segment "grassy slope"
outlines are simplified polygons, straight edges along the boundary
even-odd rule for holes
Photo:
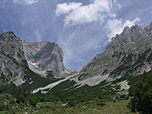
[[[22,112],[22,110],[14,112],[14,114],[25,114],[25,112],[28,112],[30,114],[139,114],[137,113],[132,113],[128,110],[126,106],[127,106],[129,100],[123,100],[119,102],[108,102],[102,107],[98,105],[97,105],[95,101],[93,101],[86,103],[81,103],[73,107],[64,106],[60,106],[63,104],[61,102],[53,103],[50,102],[46,103],[39,103],[35,109],[33,108],[25,110],[27,111],[23,110]],[[9,113],[12,114],[9,112],[5,112],[7,113],[3,113],[5,114]]]

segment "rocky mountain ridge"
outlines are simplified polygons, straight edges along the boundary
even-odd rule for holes
[[[66,79],[76,82],[75,86],[79,87],[85,85],[93,86],[97,85],[106,80],[107,81],[114,81],[123,77],[127,76],[128,77],[124,79],[128,79],[130,75],[137,75],[141,74],[146,71],[147,72],[151,70],[152,70],[152,24],[150,24],[150,25],[144,28],[139,27],[141,26],[136,25],[131,27],[132,28],[126,27],[125,27],[123,31],[120,35],[116,35],[116,37],[112,38],[112,42],[111,42],[103,53],[96,56],[95,56],[93,60],[83,67],[80,71]],[[62,49],[55,44],[47,41],[37,42],[33,43],[27,42],[23,40],[19,40],[20,42],[22,53],[26,53],[24,54],[26,55],[22,54],[22,57],[27,60],[28,66],[31,70],[35,72],[40,74],[44,74],[46,71],[50,71],[53,75],[58,76],[67,76],[70,72],[64,68],[63,61],[63,54]],[[124,84],[128,87],[127,83],[129,82],[127,80],[123,80],[122,85]],[[9,37],[14,37],[10,35]],[[7,51],[10,53],[12,52]],[[8,43],[3,43],[6,44]]]
[[[132,28],[126,27],[125,27],[123,31],[120,35],[116,35],[116,37],[112,38],[112,41],[103,53],[98,55],[94,57],[94,59],[85,66],[83,68],[80,72],[81,73],[79,77],[78,76],[79,81],[84,80],[91,77],[97,76],[101,76],[107,75],[117,77],[121,77],[125,75],[134,74],[141,74],[145,71],[150,71],[152,68],[152,22],[150,25],[144,28],[139,27],[141,26],[136,25],[131,27]]]
[[[66,69],[63,64],[63,54],[62,50],[58,45],[54,43],[50,43],[49,41],[45,41],[32,43],[24,41],[17,37],[12,31],[8,31],[1,34],[0,35],[0,80],[0,84],[9,84],[13,83],[17,86],[24,85],[28,84],[28,85],[36,83],[36,85],[40,85],[38,84],[41,80],[42,82],[44,81],[48,83],[50,81],[47,78],[59,77],[67,76],[70,72],[71,71],[66,70]],[[40,76],[39,74],[43,74],[42,73],[44,74]],[[48,75],[48,77],[45,76],[43,75]],[[49,71],[49,74],[45,74],[48,73]]]

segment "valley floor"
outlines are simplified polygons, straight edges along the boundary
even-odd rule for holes
[[[0,112],[0,114],[139,114],[137,113],[132,113],[128,110],[127,105],[129,101],[130,100],[122,100],[118,102],[107,102],[106,105],[103,106],[97,105],[95,101],[91,101],[86,103],[81,103],[71,107],[69,106],[65,106],[67,105],[60,102],[53,103],[49,102],[41,103],[37,104],[36,108],[31,108],[22,110],[18,110],[13,112]]]

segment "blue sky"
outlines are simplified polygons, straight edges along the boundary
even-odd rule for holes
[[[106,0],[0,0],[0,32],[8,31],[9,30],[14,31],[17,36],[30,42],[46,40],[57,43],[63,50],[64,54],[64,63],[67,68],[71,70],[79,70],[92,59],[95,55],[100,53],[104,51],[106,47],[110,42],[112,37],[122,32],[123,28],[126,26],[131,26],[137,24],[143,27],[149,24],[152,20],[152,0]]]

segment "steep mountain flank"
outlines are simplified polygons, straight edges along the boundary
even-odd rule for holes
[[[17,85],[22,85],[20,84],[24,83],[25,74],[24,73],[25,69],[23,67],[27,66],[26,60],[25,59],[23,50],[22,41],[18,38],[16,36],[13,32],[6,32],[2,34],[0,34],[0,70],[0,81],[3,82],[8,83],[12,82],[16,84]]]
[[[101,77],[107,75],[108,75],[111,77],[121,77],[125,75],[136,74],[141,74],[145,71],[150,71],[152,68],[152,24],[149,24],[151,25],[144,28],[140,28],[142,27],[136,25],[130,28],[129,27],[125,27],[123,31],[120,35],[116,35],[116,37],[112,38],[112,41],[103,53],[98,55],[90,62],[84,67],[83,68],[80,72],[81,73],[78,78],[79,81],[84,80],[91,77],[97,76]]]
[[[63,52],[61,48],[56,44],[52,42],[52,43],[48,41],[36,42],[33,43],[27,42],[24,40],[23,41],[23,48],[25,53],[25,57],[31,70],[32,70],[37,73],[45,75],[46,71],[51,71],[53,74],[54,75],[58,77],[59,76],[67,76],[70,72],[64,67],[63,62]]]
[[[22,86],[24,89],[29,90],[35,88],[37,88],[41,86],[46,86],[46,85],[55,81],[55,79],[53,79],[52,75],[48,75],[47,78],[45,78],[34,72],[30,70],[27,62],[25,58],[23,47],[22,40],[17,37],[16,36],[13,32],[9,31],[10,32],[7,32],[0,34],[0,86],[5,85],[15,84],[17,86]],[[52,79],[54,80],[51,80]]]

